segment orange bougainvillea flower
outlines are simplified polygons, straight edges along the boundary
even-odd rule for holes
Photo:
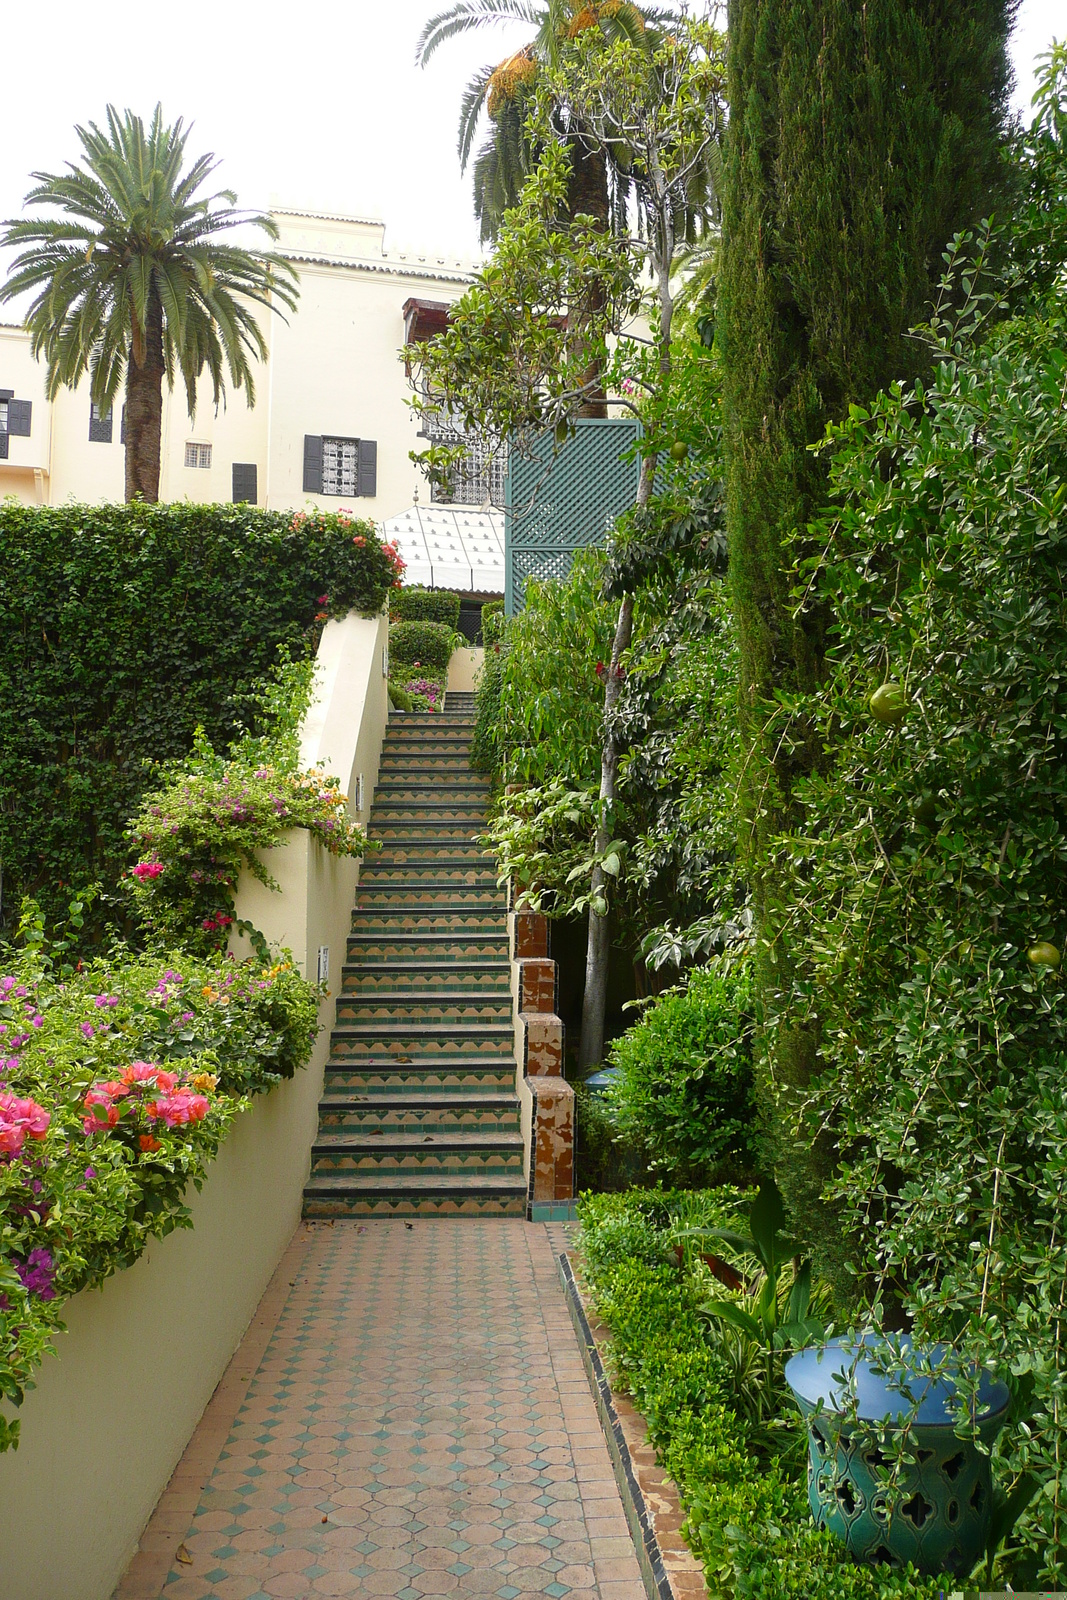
[[[144,1134],[139,1137],[139,1145],[141,1150],[146,1153],[150,1153],[158,1150],[162,1148],[161,1141],[150,1135]]]

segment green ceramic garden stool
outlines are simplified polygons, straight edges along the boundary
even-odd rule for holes
[[[990,1457],[956,1434],[955,1385],[950,1376],[916,1372],[910,1377],[888,1377],[877,1370],[877,1351],[886,1349],[877,1336],[865,1334],[861,1339],[829,1341],[825,1346],[800,1351],[787,1362],[784,1373],[807,1422],[809,1500],[816,1523],[835,1533],[857,1560],[902,1566],[910,1561],[923,1574],[967,1575],[985,1549],[991,1506]],[[887,1488],[888,1457],[879,1449],[877,1435],[863,1424],[896,1423],[911,1418],[913,1464],[906,1465],[891,1492]],[[976,1433],[987,1449],[1005,1421],[1009,1404],[1008,1388],[983,1376],[977,1396]],[[924,1353],[924,1367],[952,1366],[948,1348],[937,1344]],[[905,1339],[902,1354],[906,1360],[909,1346]]]

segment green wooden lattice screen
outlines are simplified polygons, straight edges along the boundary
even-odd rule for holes
[[[510,616],[523,607],[526,579],[560,579],[568,576],[577,549],[602,544],[613,519],[635,502],[640,461],[623,458],[638,436],[638,423],[631,418],[583,419],[555,457],[553,436],[546,432],[528,460],[510,452],[505,491],[505,611]]]

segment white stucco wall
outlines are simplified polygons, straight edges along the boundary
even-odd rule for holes
[[[210,1170],[203,1191],[189,1197],[195,1227],[153,1243],[133,1267],[109,1279],[100,1290],[79,1294],[63,1311],[68,1326],[21,1408],[22,1445],[0,1458],[0,1600],[107,1600],[222,1374],[299,1220],[334,1010],[332,993],[320,1003],[320,1031],[309,1067],[259,1100],[237,1123]],[[305,765],[323,760],[347,788],[361,771],[369,808],[388,714],[387,684],[381,668],[388,619],[352,616],[324,629],[315,699],[304,725],[301,752]],[[330,989],[339,983],[359,863],[337,860],[301,832],[265,857],[285,892],[273,895],[247,873],[238,886],[237,909],[277,945],[288,944],[304,974],[314,976],[319,945],[331,947]]]
[[[248,407],[246,390],[230,390],[216,413],[207,377],[201,379],[195,418],[189,418],[183,385],[164,393],[160,496],[163,501],[231,502],[233,463],[257,465],[259,505],[272,509],[339,508],[379,521],[406,509],[426,483],[407,455],[418,446],[418,424],[406,403],[411,391],[398,353],[405,340],[403,306],[408,297],[451,302],[465,291],[472,265],[428,253],[397,254],[387,251],[382,222],[275,210],[280,232],[278,251],[292,258],[300,275],[300,298],[295,311],[281,314],[255,309],[270,350],[267,362],[254,364],[256,405]],[[0,462],[0,492],[30,503],[122,501],[124,492],[124,456],[116,404],[112,443],[90,442],[88,384],[45,400],[43,368],[32,358],[28,333],[0,324],[0,386],[34,402],[32,437],[10,439],[10,462]],[[377,444],[377,493],[372,497],[312,496],[303,490],[303,436],[307,434],[373,439]],[[186,442],[212,445],[211,467],[185,467]]]

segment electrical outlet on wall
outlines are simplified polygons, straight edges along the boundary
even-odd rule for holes
[[[352,801],[356,814],[361,813],[364,809],[364,775],[361,773],[356,776],[353,790]]]

